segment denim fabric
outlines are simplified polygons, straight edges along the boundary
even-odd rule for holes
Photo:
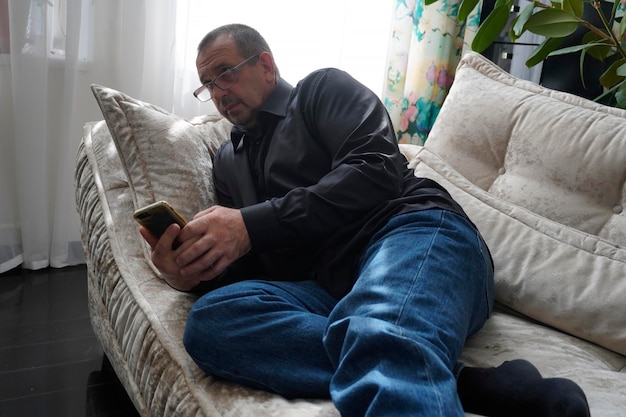
[[[394,217],[372,239],[361,259],[358,279],[351,292],[338,302],[314,281],[290,282],[246,281],[220,288],[201,297],[190,312],[184,339],[187,350],[200,367],[208,373],[250,386],[272,391],[290,397],[331,397],[343,417],[356,416],[464,416],[456,390],[455,368],[466,338],[480,329],[491,311],[493,300],[493,269],[488,251],[474,227],[460,215],[444,210],[424,210]]]

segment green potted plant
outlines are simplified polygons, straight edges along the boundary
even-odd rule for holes
[[[605,92],[595,100],[617,107],[626,109],[626,19],[623,18],[626,1],[620,6],[621,1],[615,0],[607,13],[607,7],[602,7],[602,0],[553,0],[548,3],[537,1],[532,2],[521,11],[512,22],[509,32],[510,37],[514,42],[527,31],[546,38],[534,51],[525,63],[529,67],[536,65],[550,56],[574,53],[580,53],[580,75],[583,80],[583,62],[587,59],[596,59],[604,63],[605,72],[598,78]],[[506,26],[515,0],[496,0],[495,6],[482,22],[472,43],[472,49],[477,52],[482,52],[493,43]],[[457,16],[459,21],[464,21],[480,0],[461,0]],[[583,27],[586,32],[580,44],[561,48],[564,39],[573,34],[579,27]],[[600,24],[594,24],[583,18],[583,11],[591,6],[598,15]],[[427,6],[438,0],[425,0]]]

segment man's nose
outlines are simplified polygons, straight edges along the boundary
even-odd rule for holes
[[[212,93],[212,97],[215,101],[219,102],[224,96],[228,95],[229,91],[229,88],[223,89],[217,86],[214,86],[213,89]]]

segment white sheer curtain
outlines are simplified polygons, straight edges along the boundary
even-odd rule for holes
[[[175,39],[175,1],[82,0],[3,0],[0,4],[0,32],[3,36],[3,49],[0,55],[0,121],[2,128],[0,155],[0,272],[21,265],[28,269],[67,266],[83,262],[78,219],[74,203],[73,173],[75,157],[85,121],[102,119],[89,88],[90,83],[109,85],[167,106],[170,101],[174,83],[172,65],[163,65],[170,61]],[[147,46],[152,43],[161,46],[149,54]]]
[[[375,91],[382,90],[387,41],[392,9],[392,0],[365,2],[358,0],[321,0],[306,3],[289,0],[241,0],[237,2],[208,2],[204,0],[0,0],[0,273],[20,265],[28,269],[67,266],[83,262],[78,219],[75,209],[73,175],[75,157],[85,122],[102,118],[88,85],[95,83],[111,87],[184,116],[194,116],[210,110],[208,105],[197,102],[190,93],[198,84],[195,68],[195,46],[205,33],[218,25],[234,22],[246,23],[258,29],[272,46],[283,76],[293,84],[311,70],[327,65],[346,69]]]

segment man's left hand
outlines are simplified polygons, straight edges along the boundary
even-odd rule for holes
[[[250,250],[250,240],[240,210],[218,206],[214,206],[195,215],[193,220],[189,222],[181,232],[179,237],[182,242],[195,239],[194,243],[183,251],[176,259],[176,263],[181,267],[180,271],[181,275],[194,275],[200,273],[203,281],[213,279],[223,272],[229,265]]]

